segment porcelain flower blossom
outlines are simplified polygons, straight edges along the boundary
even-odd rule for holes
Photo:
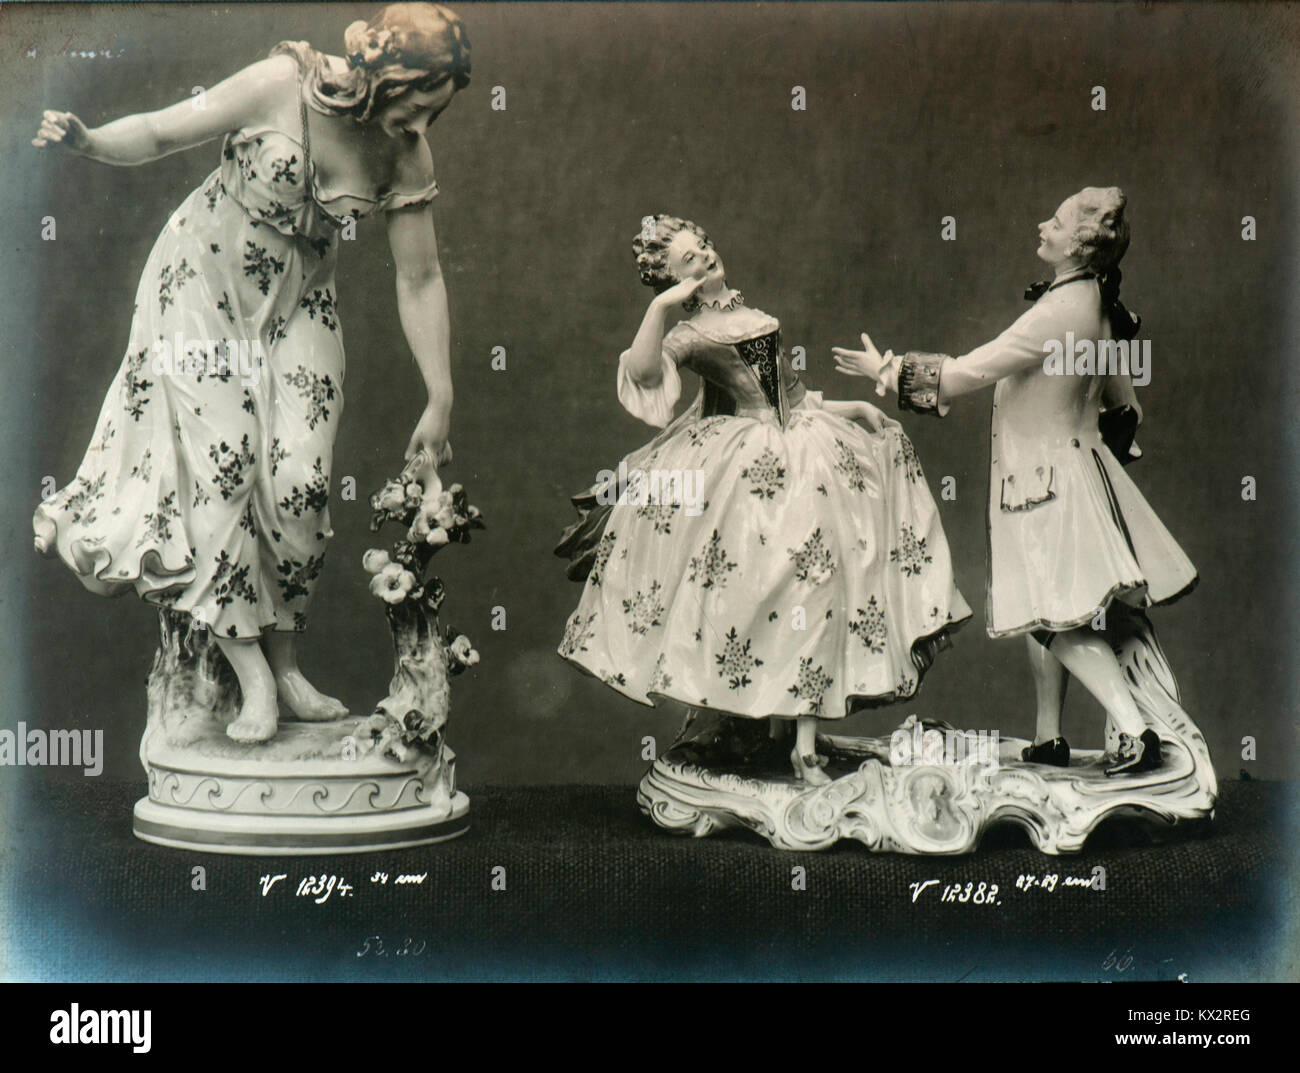
[[[399,604],[416,587],[417,581],[414,574],[397,563],[389,563],[379,570],[371,580],[370,589],[373,594],[380,597],[390,604]]]

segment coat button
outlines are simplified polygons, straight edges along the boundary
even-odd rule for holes
[[[1071,442],[1071,446],[1075,448],[1079,448],[1080,444],[1079,440],[1076,438],[1072,438],[1070,442]]]

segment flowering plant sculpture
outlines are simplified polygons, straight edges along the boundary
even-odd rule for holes
[[[465,490],[459,483],[445,489],[425,456],[417,455],[404,470],[371,497],[371,532],[378,532],[386,522],[397,522],[406,530],[403,538],[396,541],[391,551],[371,547],[363,557],[363,567],[371,576],[370,591],[383,601],[394,643],[395,667],[388,695],[378,702],[372,716],[356,728],[357,746],[362,753],[375,750],[404,763],[422,749],[436,754],[444,751],[442,732],[449,710],[449,679],[480,660],[468,637],[453,628],[441,630],[437,616],[446,593],[441,579],[424,574],[431,559],[440,549],[454,543],[469,543],[472,530],[485,528],[479,509],[469,504]]]

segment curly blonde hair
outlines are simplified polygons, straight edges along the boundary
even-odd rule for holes
[[[348,26],[344,34],[344,51],[349,67],[343,74],[335,74],[320,55],[312,66],[310,85],[312,105],[319,111],[334,115],[347,115],[364,122],[388,104],[410,90],[428,91],[452,79],[458,91],[470,83],[471,47],[460,17],[443,5],[432,3],[399,3],[386,6],[368,22],[359,19]],[[301,51],[295,43],[284,42],[272,52]]]
[[[664,214],[643,218],[642,229],[633,240],[632,246],[641,282],[659,293],[674,285],[678,280],[667,267],[667,255],[668,249],[675,236],[685,230],[697,235],[706,246],[713,246],[705,230],[692,221]]]
[[[1130,239],[1130,228],[1124,214],[1127,201],[1125,193],[1118,187],[1087,187],[1076,194],[1077,223],[1070,245],[1070,252],[1079,258],[1085,266],[1103,275],[1117,266],[1127,250]]]

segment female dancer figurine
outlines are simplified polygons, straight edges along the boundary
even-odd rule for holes
[[[951,630],[971,613],[954,585],[948,547],[913,447],[898,425],[867,403],[831,402],[804,388],[781,347],[779,321],[751,307],[727,285],[722,262],[705,232],[691,221],[663,215],[649,218],[633,245],[641,280],[657,292],[630,347],[619,359],[618,396],[627,411],[665,432],[620,465],[631,481],[609,481],[594,498],[618,499],[605,514],[594,511],[571,530],[558,552],[576,557],[587,584],[569,623],[559,653],[642,704],[663,698],[733,716],[798,720],[792,761],[797,777],[817,786],[831,781],[815,751],[816,723],[911,696]],[[694,404],[669,426],[684,367],[700,375],[702,388]],[[682,304],[692,316],[665,332],[668,312]]]
[[[1038,256],[1054,270],[1054,279],[1025,293],[1036,304],[1000,336],[959,359],[910,351],[899,362],[890,352],[882,357],[864,333],[864,351],[833,348],[841,373],[870,377],[899,394],[899,408],[944,415],[951,399],[994,385],[988,517],[990,547],[988,633],[993,638],[1026,634],[1037,691],[1037,735],[1024,760],[1068,767],[1069,747],[1059,733],[1067,670],[1103,705],[1118,732],[1118,744],[1108,759],[1106,774],[1144,771],[1161,765],[1161,739],[1144,721],[1105,632],[1093,627],[1105,610],[1116,615],[1177,599],[1196,583],[1196,571],[1106,445],[1099,430],[1100,408],[1130,406],[1141,420],[1127,368],[1110,371],[1097,363],[1136,333],[1136,319],[1119,303],[1120,261],[1130,241],[1123,192],[1114,188],[1085,188],[1061,204],[1052,219],[1039,225]],[[1097,358],[1074,363],[1077,342]]]
[[[127,352],[103,405],[92,441],[74,481],[44,501],[35,512],[36,548],[61,557],[92,592],[113,595],[132,588],[148,602],[190,614],[198,627],[210,628],[239,678],[243,707],[226,732],[238,742],[266,741],[277,732],[277,695],[299,719],[323,721],[346,716],[345,706],[313,688],[299,671],[295,648],[332,533],[327,505],[333,443],[342,405],[344,358],[334,283],[340,229],[360,217],[383,210],[396,269],[400,319],[429,397],[406,451],[436,464],[449,459],[450,376],[447,304],[429,204],[437,192],[425,131],[470,77],[470,48],[458,16],[436,4],[396,4],[346,30],[346,58],[321,54],[305,43],[288,42],[208,91],[201,109],[188,100],[154,113],[129,116],[92,130],[72,113],[47,111],[34,142],[114,165],[137,165],[224,136],[221,164],[174,212],[153,248],[141,278]]]

